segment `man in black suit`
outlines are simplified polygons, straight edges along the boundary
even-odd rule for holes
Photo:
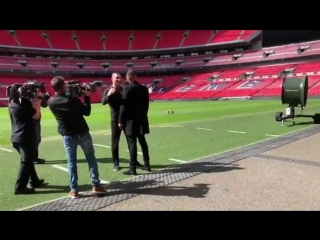
[[[112,84],[110,88],[106,89],[103,94],[102,100],[102,104],[104,105],[108,104],[110,108],[111,120],[111,149],[113,161],[114,167],[113,165],[113,170],[116,171],[120,170],[119,165],[119,144],[121,133],[122,130],[118,127],[118,121],[120,108],[122,100],[122,91],[123,89],[121,85],[122,79],[120,74],[118,73],[113,73],[111,77]],[[142,167],[142,165],[138,162],[137,162],[136,166]]]
[[[129,148],[130,156],[130,169],[124,174],[137,175],[136,169],[137,155],[137,138],[139,142],[142,150],[144,161],[144,165],[142,169],[151,173],[150,160],[148,146],[144,135],[150,133],[148,117],[149,103],[149,93],[147,88],[139,83],[138,83],[136,79],[137,75],[134,70],[129,70],[126,75],[126,78],[129,83],[128,85],[124,87],[122,94],[122,104],[120,108],[118,123],[119,128],[124,130],[127,140]]]
[[[11,139],[13,146],[16,149],[20,156],[20,167],[19,172],[15,186],[14,190],[14,194],[30,194],[35,193],[34,188],[38,188],[41,187],[45,180],[38,178],[35,168],[34,163],[35,152],[37,148],[36,139],[36,126],[33,117],[37,114],[37,110],[32,106],[31,100],[20,95],[22,91],[18,86],[19,85],[15,85],[10,89],[9,104],[9,113],[10,115],[12,132]],[[30,179],[31,188],[26,187]],[[38,97],[42,97],[40,92]],[[35,98],[34,101],[38,101]]]

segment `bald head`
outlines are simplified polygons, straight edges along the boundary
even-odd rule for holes
[[[118,73],[112,73],[111,79],[113,87],[114,86],[119,86],[121,83],[121,75]]]
[[[129,69],[126,74],[126,78],[129,82],[133,82],[137,80],[136,79],[137,75],[135,71],[131,69]]]

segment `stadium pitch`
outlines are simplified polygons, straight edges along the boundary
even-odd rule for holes
[[[151,126],[151,134],[147,136],[148,140],[153,171],[175,164],[182,164],[204,156],[232,149],[263,140],[272,138],[314,125],[312,120],[305,118],[296,119],[296,125],[289,121],[283,126],[274,119],[275,112],[284,109],[279,100],[262,100],[260,101],[237,101],[215,102],[211,101],[195,102],[156,102],[150,103],[149,119]],[[57,133],[57,124],[49,109],[43,109],[42,118],[42,142],[40,146],[40,157],[46,159],[46,164],[36,166],[39,176],[45,179],[49,184],[41,189],[37,190],[37,194],[26,196],[13,196],[13,188],[17,173],[19,161],[19,156],[12,147],[10,143],[11,128],[7,108],[0,108],[0,167],[2,171],[1,177],[2,183],[0,187],[0,210],[16,210],[66,196],[69,191],[68,180],[66,169],[66,157],[61,138]],[[94,142],[96,154],[99,164],[100,177],[106,184],[123,180],[128,177],[121,173],[129,167],[127,145],[124,138],[121,139],[120,153],[122,170],[118,172],[113,172],[110,148],[111,144],[110,134],[109,107],[96,104],[92,106],[92,114],[87,119]],[[80,147],[78,153],[79,183],[83,192],[91,188],[87,163]],[[310,100],[305,110],[306,114],[319,112],[320,100]],[[165,110],[174,110],[174,114],[165,114]],[[145,174],[141,170],[139,174]],[[141,156],[138,161],[142,162]]]

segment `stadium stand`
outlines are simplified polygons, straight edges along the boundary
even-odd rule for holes
[[[309,75],[309,95],[320,95],[320,62],[314,59],[308,62],[299,57],[320,55],[320,41],[308,42],[239,52],[206,54],[195,56],[164,57],[158,58],[117,60],[62,59],[28,58],[20,56],[14,57],[0,57],[0,68],[3,73],[0,79],[0,99],[4,99],[6,86],[15,82],[25,82],[28,77],[6,77],[4,72],[13,72],[14,70],[49,71],[53,74],[55,70],[80,72],[82,71],[103,72],[102,63],[109,62],[108,71],[124,71],[128,70],[127,63],[133,63],[134,70],[158,70],[158,76],[139,76],[139,82],[147,86],[150,92],[150,99],[155,100],[224,98],[259,97],[280,97],[282,84],[284,76],[294,76]],[[112,51],[149,50],[195,46],[201,46],[212,44],[231,43],[244,40],[248,41],[256,36],[257,30],[58,30],[0,30],[0,46],[19,46],[31,48],[45,48],[82,51],[90,50],[97,51],[107,50]],[[101,80],[105,83],[98,92],[92,95],[92,102],[100,102],[102,91],[107,88],[109,81],[105,76],[101,78],[79,78],[84,82],[91,82],[95,80]],[[194,68],[192,73],[178,74],[167,74],[165,70]],[[51,77],[37,77],[35,79],[48,85]],[[82,69],[76,65],[80,62],[85,64]],[[52,62],[57,62],[57,67],[50,66]],[[151,62],[156,62],[156,66],[151,66]],[[281,63],[272,61],[282,59]],[[49,86],[48,91],[53,93]],[[5,103],[0,101],[0,106]],[[250,67],[245,63],[251,63]],[[182,60],[178,64],[177,60]]]
[[[87,30],[75,30],[75,35],[77,38],[78,43],[79,45],[79,49],[82,50],[92,50],[99,51],[104,50],[104,45],[102,40],[103,34],[102,30],[98,31],[91,31],[89,35]]]
[[[133,33],[132,45],[132,49],[130,50],[136,50],[153,49],[155,48],[157,40],[157,36],[159,35],[159,31],[157,30],[147,30],[149,31],[143,30],[134,30]]]
[[[0,45],[40,48],[48,48],[68,50],[90,50],[95,51],[108,50],[112,51],[121,50],[140,50],[157,49],[172,48],[196,46],[226,42],[243,41],[257,32],[257,30],[217,30],[215,34],[213,30],[11,30],[13,34],[7,30],[0,30]]]
[[[261,97],[273,97],[280,96],[281,94],[282,88],[283,78],[279,78],[281,79],[278,79],[264,89],[263,89],[252,96]]]
[[[53,48],[57,49],[74,50],[78,50],[77,47],[76,41],[73,38],[72,30],[44,30],[48,37],[48,39],[51,44]],[[31,38],[34,36],[28,36]]]
[[[211,30],[189,30],[185,39],[182,44],[183,47],[190,46],[204,45],[208,43],[213,35],[213,31]]]
[[[269,66],[258,68],[254,71],[253,76],[260,76],[260,77],[264,76],[271,77],[273,75],[277,75],[283,71],[283,70],[292,68],[293,66],[293,64],[288,64],[290,65],[281,65]]]
[[[300,75],[307,71],[309,78],[309,95],[320,95],[320,64],[317,62],[308,62],[310,63],[289,64],[252,68],[248,68],[196,74],[190,75],[164,75],[156,77],[150,76],[143,76],[139,77],[139,81],[146,86],[152,86],[152,90],[150,94],[150,99],[162,100],[179,99],[200,99],[213,98],[236,97],[276,97],[281,95],[281,87],[284,78],[280,76],[281,71],[288,68],[295,69],[293,75]],[[5,87],[10,84],[24,82],[31,79],[23,77],[10,77],[0,76],[0,83],[1,87],[0,90],[2,98],[5,92]],[[91,78],[80,79],[84,82],[91,82],[94,80],[102,80],[104,84],[102,91],[108,84],[108,80],[104,78],[95,79]],[[93,95],[93,102],[99,102],[102,94],[98,92]],[[48,85],[51,78],[42,78],[37,77],[35,79]],[[34,67],[39,66],[40,69],[46,66],[38,64],[37,60],[33,60],[30,66]],[[254,72],[250,79],[242,79],[245,72]],[[74,68],[67,60],[63,60],[65,68]],[[280,75],[275,78],[270,78],[271,75],[274,76]],[[6,64],[14,64],[14,62],[6,62]],[[48,88],[49,91],[53,92]]]
[[[17,30],[15,34],[21,46],[23,46],[33,48],[50,48],[50,46],[46,40],[43,36],[41,30]]]
[[[149,70],[153,68],[150,65],[151,62],[158,62],[154,69],[171,69],[178,68],[201,67],[227,65],[250,62],[260,64],[267,64],[266,61],[270,57],[265,57],[264,53],[268,50],[262,49],[263,50],[244,52],[241,58],[234,60],[232,58],[233,54],[217,54],[167,58],[145,59],[115,60],[107,60],[110,65],[109,70],[127,70],[126,63],[132,62],[137,70]],[[49,64],[54,60],[50,59],[37,59],[37,64],[30,63],[33,59],[21,57],[14,58],[12,57],[0,57],[0,69],[28,69],[28,66],[31,65],[30,69],[33,70],[40,69],[40,66],[46,66],[44,70],[56,70]],[[317,42],[313,42],[301,44],[295,44],[294,47],[296,49],[294,57],[304,56],[309,50],[315,54],[320,50],[320,41]],[[81,60],[86,66],[82,70],[98,71],[99,70],[103,71],[101,64],[107,61],[105,60]],[[59,59],[53,61],[58,62],[58,68],[73,70],[77,71],[81,71],[76,65],[80,60],[68,60],[67,62]],[[316,46],[316,48],[312,48],[300,54],[298,52],[298,48],[305,45],[312,46]],[[70,47],[76,48],[76,44],[75,40],[71,38],[72,31],[70,29],[70,37],[68,32],[67,31]],[[28,62],[27,67],[22,67],[18,62],[21,60]],[[207,63],[204,63],[204,58],[208,57],[213,59]],[[286,49],[286,47],[281,46],[272,48],[275,52],[278,48]],[[177,60],[184,60],[180,65],[175,64]],[[81,49],[81,41],[79,36],[78,44]],[[75,34],[81,35],[75,30]],[[18,36],[20,30],[16,32]],[[129,48],[129,44],[127,40],[127,45]],[[300,65],[297,70],[300,71]],[[2,33],[4,32],[0,32],[0,38]],[[5,32],[10,38],[10,35]],[[313,64],[319,64],[318,62]],[[113,44],[118,44],[117,42]]]

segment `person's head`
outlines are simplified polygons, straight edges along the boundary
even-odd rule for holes
[[[21,84],[14,84],[11,86],[7,87],[7,95],[9,98],[9,102],[14,101],[18,101],[19,99],[19,94],[20,96],[19,90],[21,86]]]
[[[135,71],[131,69],[127,71],[126,76],[127,81],[131,82],[135,82],[136,80],[137,75]]]
[[[116,86],[120,86],[122,81],[122,78],[120,74],[118,73],[113,73],[111,77],[112,85],[116,87]]]
[[[64,93],[65,91],[65,82],[64,78],[60,76],[58,76],[54,77],[51,81],[51,86],[53,90],[57,93]]]

